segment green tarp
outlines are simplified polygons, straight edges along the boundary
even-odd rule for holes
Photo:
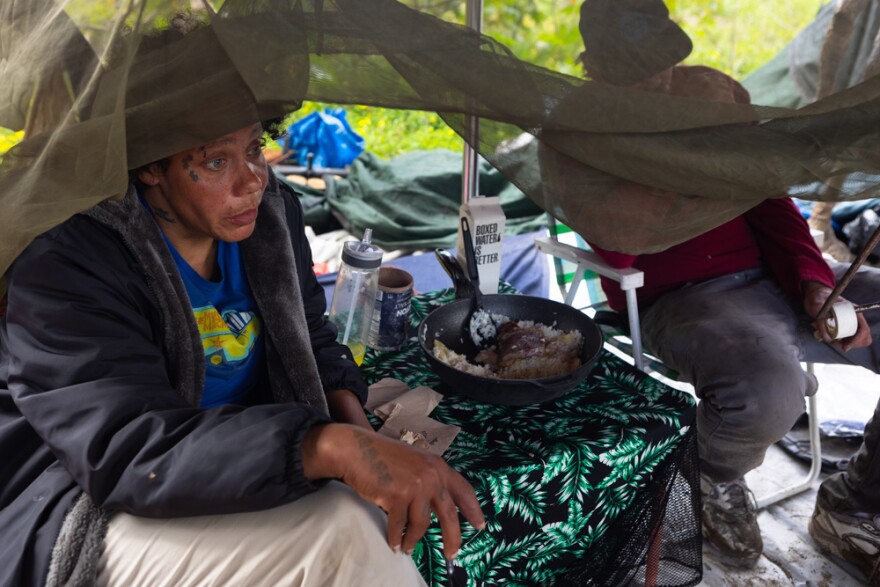
[[[303,194],[306,222],[319,234],[341,226],[354,235],[360,235],[366,227],[373,228],[373,241],[388,249],[422,249],[453,246],[456,238],[462,189],[462,154],[444,149],[413,151],[386,161],[368,151],[357,158],[346,177],[336,178],[324,176],[327,186],[325,191],[313,189],[296,182],[287,182]],[[544,211],[485,161],[481,161],[479,169],[479,193],[483,196],[499,197],[506,219],[506,234],[519,234],[536,230],[545,225]],[[535,146],[530,144],[525,150],[534,150]]]
[[[835,0],[822,6],[814,20],[808,25],[773,59],[743,79],[743,84],[750,92],[753,103],[788,108],[799,108],[815,101],[825,95],[855,86],[872,75],[869,70],[877,59],[877,40],[880,33],[880,4],[873,0]]]

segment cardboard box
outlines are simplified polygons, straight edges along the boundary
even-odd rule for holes
[[[470,226],[478,268],[481,292],[485,294],[493,294],[498,292],[501,265],[502,243],[506,220],[498,197],[491,197],[479,196],[460,206],[460,217],[466,217]],[[456,255],[466,272],[466,254],[464,248],[462,231],[459,224],[459,229]]]

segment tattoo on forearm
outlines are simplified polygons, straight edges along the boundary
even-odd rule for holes
[[[358,432],[358,446],[360,447],[362,456],[370,466],[370,470],[375,474],[380,485],[385,486],[390,485],[393,480],[388,470],[387,464],[380,459],[379,452],[373,447],[373,441],[368,434]]]
[[[153,211],[155,216],[160,219],[168,223],[176,223],[175,219],[165,210],[161,208],[155,207],[154,206]]]

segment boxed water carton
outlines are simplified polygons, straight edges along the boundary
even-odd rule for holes
[[[506,220],[498,197],[489,197],[482,196],[476,197],[461,205],[460,216],[468,219],[472,237],[474,241],[474,248],[477,261],[481,292],[485,294],[493,294],[498,292],[501,265],[502,243]],[[466,271],[466,256],[460,223],[459,227],[456,256]]]

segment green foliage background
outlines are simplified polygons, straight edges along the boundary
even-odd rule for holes
[[[767,61],[786,45],[816,14],[824,0],[665,0],[672,16],[691,35],[695,50],[685,63],[710,65],[740,79]],[[583,48],[577,26],[581,0],[483,0],[482,31],[508,46],[519,58],[571,75],[582,74],[574,59]],[[388,158],[416,149],[447,148],[460,151],[463,141],[433,112],[391,110],[362,106],[345,106],[350,124],[366,141],[366,149],[382,157]],[[406,4],[450,21],[465,23],[466,0],[403,0]],[[114,10],[115,0],[71,0],[70,6],[84,19]],[[0,128],[0,154],[21,139],[22,135]],[[289,119],[295,121],[329,104],[307,103]],[[164,6],[174,11],[185,9],[189,0],[165,0]],[[216,0],[211,0],[212,6],[220,3]]]
[[[20,142],[23,136],[23,131],[14,132],[8,129],[0,127],[0,154],[5,153],[10,148],[19,142]]]
[[[814,18],[823,0],[665,0],[672,16],[692,38],[695,49],[685,63],[708,65],[740,79],[772,58],[805,26]],[[582,71],[575,60],[583,47],[577,26],[581,0],[483,0],[483,31],[509,47],[517,57],[566,74],[580,76]],[[454,150],[462,150],[463,142],[435,113],[390,110],[360,106],[345,106],[350,124],[366,141],[366,149],[384,158],[389,158],[414,149],[448,148]],[[465,23],[465,0],[403,0],[406,4],[454,22]],[[295,121],[326,105],[307,102],[290,120]]]

